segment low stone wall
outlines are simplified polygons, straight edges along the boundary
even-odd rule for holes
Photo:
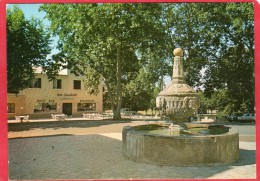
[[[239,136],[237,131],[232,129],[227,133],[216,135],[194,136],[169,136],[145,133],[137,131],[139,126],[134,126],[132,127],[128,126],[123,128],[123,155],[127,158],[133,161],[161,165],[187,166],[204,165],[220,165],[227,164],[235,162],[239,159]]]

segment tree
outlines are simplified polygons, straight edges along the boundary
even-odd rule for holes
[[[210,42],[216,48],[214,57],[211,58],[206,74],[205,91],[206,94],[210,94],[214,93],[216,89],[225,91],[226,98],[230,102],[221,110],[227,113],[248,111],[253,112],[255,103],[254,100],[254,36],[253,32],[254,28],[253,17],[253,8],[252,3],[229,3],[219,6],[214,5],[211,12],[209,14],[210,19],[214,20],[215,27],[218,31],[215,36],[216,42]],[[218,12],[218,18],[212,13]],[[241,14],[244,16],[237,16]]]
[[[155,99],[156,95],[154,95],[154,91],[156,87],[155,84],[151,83],[151,79],[152,77],[150,73],[151,72],[147,72],[142,68],[141,70],[140,68],[138,75],[135,79],[131,80],[129,84],[126,85],[125,93],[122,98],[124,98],[122,103],[123,107],[129,108],[136,111],[141,110],[147,110],[150,108],[154,109],[155,105]]]
[[[212,97],[205,97],[202,91],[199,92],[200,102],[200,108],[199,113],[206,113],[207,110],[214,111],[212,110],[217,110],[220,112],[224,113],[228,113],[233,112],[235,103],[233,100],[228,97],[228,89],[221,89],[219,90],[214,92],[211,96]]]
[[[37,19],[26,20],[23,11],[17,6],[15,6],[11,9],[7,8],[7,61],[8,93],[19,93],[19,90],[26,88],[28,88],[31,82],[34,77],[34,72],[33,68],[40,65],[44,65],[46,62],[46,57],[50,52],[50,36],[44,29],[42,22]]]
[[[119,119],[122,102],[123,94],[126,90],[126,86],[132,80],[136,78],[140,69],[147,64],[144,58],[146,56],[145,51],[148,47],[156,47],[164,44],[166,35],[161,20],[161,4],[105,4],[100,3],[98,4],[60,4],[44,5],[40,8],[47,13],[47,17],[51,22],[51,27],[52,33],[59,36],[60,42],[60,49],[68,63],[67,67],[71,69],[76,74],[80,74],[85,76],[85,86],[89,93],[96,93],[100,80],[104,83],[114,115],[113,119]]]

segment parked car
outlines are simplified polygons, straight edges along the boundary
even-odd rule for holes
[[[234,114],[227,116],[227,120],[230,122],[237,121],[238,120],[238,116]]]
[[[247,113],[243,114],[242,116],[240,116],[237,118],[239,122],[255,122],[255,114],[253,113]]]
[[[198,117],[194,116],[192,116],[187,119],[191,122],[196,121],[198,121]]]

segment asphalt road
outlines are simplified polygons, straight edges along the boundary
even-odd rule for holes
[[[221,123],[233,129],[234,129],[238,130],[240,139],[240,141],[244,141],[255,142],[256,140],[256,128],[255,124],[251,123],[246,123],[230,122],[232,123],[226,122]]]
[[[254,124],[242,124],[238,125],[232,124],[234,125],[226,125],[232,127],[234,129],[238,130],[241,135],[250,135],[255,136],[256,134],[256,128]]]

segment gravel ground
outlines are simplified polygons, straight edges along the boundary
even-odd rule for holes
[[[25,180],[48,179],[139,179],[143,179],[192,178],[241,179],[252,179],[256,178],[256,146],[255,142],[240,142],[240,160],[236,163],[223,166],[178,167],[172,166],[159,166],[133,162],[124,158],[121,153],[122,149],[122,136],[120,131],[125,124],[121,124],[81,128],[40,128],[27,130],[13,131],[9,132],[9,141],[9,179]],[[138,121],[131,124],[141,124]]]

